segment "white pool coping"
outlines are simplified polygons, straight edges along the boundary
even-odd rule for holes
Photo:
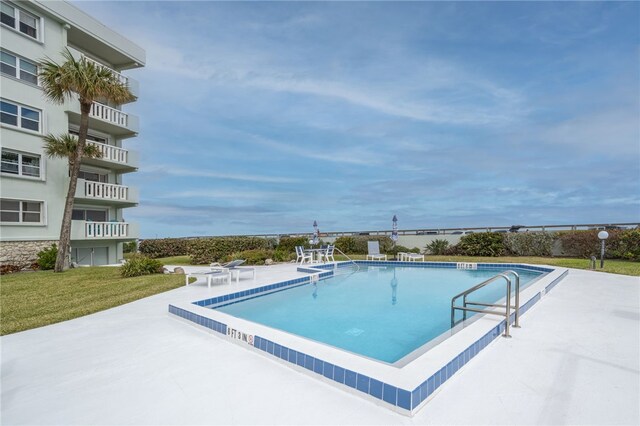
[[[436,424],[518,425],[523,424],[640,424],[640,278],[571,268],[569,275],[523,317],[521,330],[514,330],[512,339],[498,338],[448,381],[423,410],[408,418],[285,366],[271,356],[234,345],[220,335],[186,323],[167,313],[167,303],[203,299],[229,292],[227,285],[217,285],[208,290],[204,282],[148,297],[121,306],[65,322],[0,337],[1,417],[3,425],[34,424],[96,425],[255,424],[289,425],[342,424]],[[289,264],[259,269],[256,282],[243,278],[236,290],[262,283],[302,276]]]

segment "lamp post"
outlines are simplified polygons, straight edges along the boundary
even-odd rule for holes
[[[394,244],[394,247],[397,242],[398,238],[398,228],[397,224],[398,220],[395,214],[392,219],[392,231],[391,238]]]
[[[317,221],[314,220],[313,225],[314,231],[312,243],[314,245],[318,244],[319,240],[319,233]]]
[[[601,263],[601,270],[604,266],[604,262],[605,246],[605,241],[609,236],[608,232],[604,230],[598,233],[598,237],[601,241],[601,251],[600,255],[601,259],[600,265]]]

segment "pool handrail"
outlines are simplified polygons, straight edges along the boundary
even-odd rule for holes
[[[455,327],[458,323],[463,322],[467,319],[467,312],[472,312],[505,316],[505,332],[504,337],[511,337],[509,333],[510,323],[510,312],[512,307],[515,311],[514,316],[515,316],[514,327],[519,329],[519,305],[520,279],[519,274],[512,270],[507,270],[454,296],[451,301],[451,328]],[[506,289],[505,304],[493,304],[478,302],[472,302],[467,300],[467,296],[472,293],[501,278],[506,281]],[[513,275],[515,279],[515,306],[511,305],[511,287],[512,281],[509,275]],[[505,308],[505,313],[490,310],[468,307],[468,305],[482,306],[486,308],[494,307]],[[463,310],[463,317],[460,321],[455,321],[455,310]],[[461,297],[463,298],[463,306],[456,306],[454,302]]]

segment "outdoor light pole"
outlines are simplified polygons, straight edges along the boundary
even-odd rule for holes
[[[392,219],[392,231],[391,238],[393,242],[394,246],[395,246],[398,239],[398,228],[397,224],[398,220],[395,214]]]
[[[313,225],[314,230],[313,241],[313,245],[314,245],[318,244],[319,240],[319,231],[317,221],[314,220]]]
[[[605,244],[605,240],[607,239],[609,235],[608,232],[603,230],[598,233],[598,237],[601,241],[601,255],[600,253],[601,261],[601,269],[603,269],[604,265]]]

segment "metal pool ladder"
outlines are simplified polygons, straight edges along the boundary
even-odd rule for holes
[[[515,315],[514,327],[519,328],[519,313],[520,305],[519,301],[520,283],[520,277],[514,270],[507,270],[481,283],[476,285],[453,297],[451,301],[451,328],[467,319],[467,312],[472,312],[504,316],[505,318],[505,331],[503,336],[509,338],[510,320],[511,309],[514,309]],[[505,280],[506,284],[506,289],[505,304],[494,304],[468,301],[467,296],[476,291],[501,278]],[[515,306],[511,305],[511,295],[512,281],[509,275],[515,276]],[[463,318],[455,322],[455,310],[463,310]],[[463,298],[463,306],[456,306],[455,301],[461,297]],[[504,308],[504,312],[487,309],[495,307]],[[484,307],[485,309],[474,307],[468,305]]]
[[[356,268],[356,272],[360,270],[360,268],[358,264],[356,262],[343,252],[341,250],[334,246],[334,250],[338,251],[341,254],[347,258],[350,262],[354,264]]]

